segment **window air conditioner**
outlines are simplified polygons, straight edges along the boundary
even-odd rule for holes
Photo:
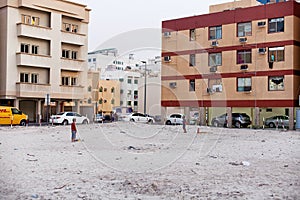
[[[170,88],[176,88],[177,87],[177,83],[175,82],[170,82],[169,84]]]
[[[213,91],[218,92],[222,92],[222,85],[213,85],[212,87]]]
[[[245,37],[241,37],[243,38],[239,38],[239,42],[242,43],[246,43],[247,42],[247,38]]]
[[[212,66],[214,67],[210,67],[210,72],[216,72],[217,70],[217,66]]]
[[[259,21],[257,25],[259,26],[257,27],[265,27],[266,23],[265,21],[261,21],[260,22]]]
[[[171,57],[169,56],[165,56],[164,59],[165,62],[170,62],[171,61]]]
[[[216,47],[218,46],[218,41],[212,41],[211,46]]]
[[[171,32],[164,32],[164,37],[171,37]]]
[[[266,52],[266,48],[259,48],[258,51],[259,54],[265,54]]]
[[[240,68],[242,70],[247,70],[248,69],[248,65],[241,65]]]

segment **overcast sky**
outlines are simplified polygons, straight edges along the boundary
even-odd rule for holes
[[[86,5],[91,8],[89,30],[89,50],[95,50],[98,46],[115,37],[130,31],[147,28],[156,29],[161,29],[161,21],[165,20],[202,14],[208,13],[209,5],[227,2],[231,0],[69,0]],[[160,35],[158,35],[158,40],[161,40]]]

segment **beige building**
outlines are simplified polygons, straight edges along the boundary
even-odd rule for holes
[[[0,0],[0,93],[0,105],[13,105],[18,107],[29,115],[29,121],[37,121],[41,115],[45,119],[46,114],[44,109],[45,95],[50,93],[52,112],[53,113],[74,109],[79,112],[79,101],[85,98],[87,81],[87,67],[88,37],[89,9],[84,5],[79,4],[64,0],[49,0],[45,1],[33,0]]]
[[[299,56],[300,50],[299,44],[300,40],[300,4],[295,1],[288,1],[263,5],[253,0],[244,0],[211,6],[208,14],[165,21],[161,24],[163,29],[162,40],[162,55],[163,59],[162,70],[162,100],[163,112],[168,112],[168,108],[181,108],[188,116],[189,111],[197,109],[201,117],[201,124],[210,123],[212,118],[226,112],[230,117],[232,112],[244,112],[248,114],[255,126],[261,126],[264,118],[277,115],[288,115],[290,119],[289,127],[293,129],[296,108],[299,107],[300,77],[300,60]],[[229,124],[231,127],[231,120],[229,116]]]
[[[109,113],[113,111],[114,107],[119,107],[120,105],[120,84],[119,80],[99,80],[99,84],[98,89],[99,87],[98,102],[98,110],[97,108],[98,113]]]

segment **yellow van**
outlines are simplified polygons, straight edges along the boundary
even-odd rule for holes
[[[21,111],[14,107],[0,106],[0,125],[11,125],[9,124],[25,126],[27,122],[28,118],[29,117],[25,114],[21,112]]]

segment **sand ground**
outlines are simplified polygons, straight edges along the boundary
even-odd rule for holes
[[[124,122],[103,124],[78,125],[78,136],[82,141],[74,143],[70,143],[70,126],[42,127],[0,127],[0,199],[8,200],[13,199],[300,199],[300,132],[294,131],[210,128],[212,127],[200,127],[201,134],[196,134],[198,126],[187,126],[188,133],[184,134],[181,126],[171,126],[140,124]]]

